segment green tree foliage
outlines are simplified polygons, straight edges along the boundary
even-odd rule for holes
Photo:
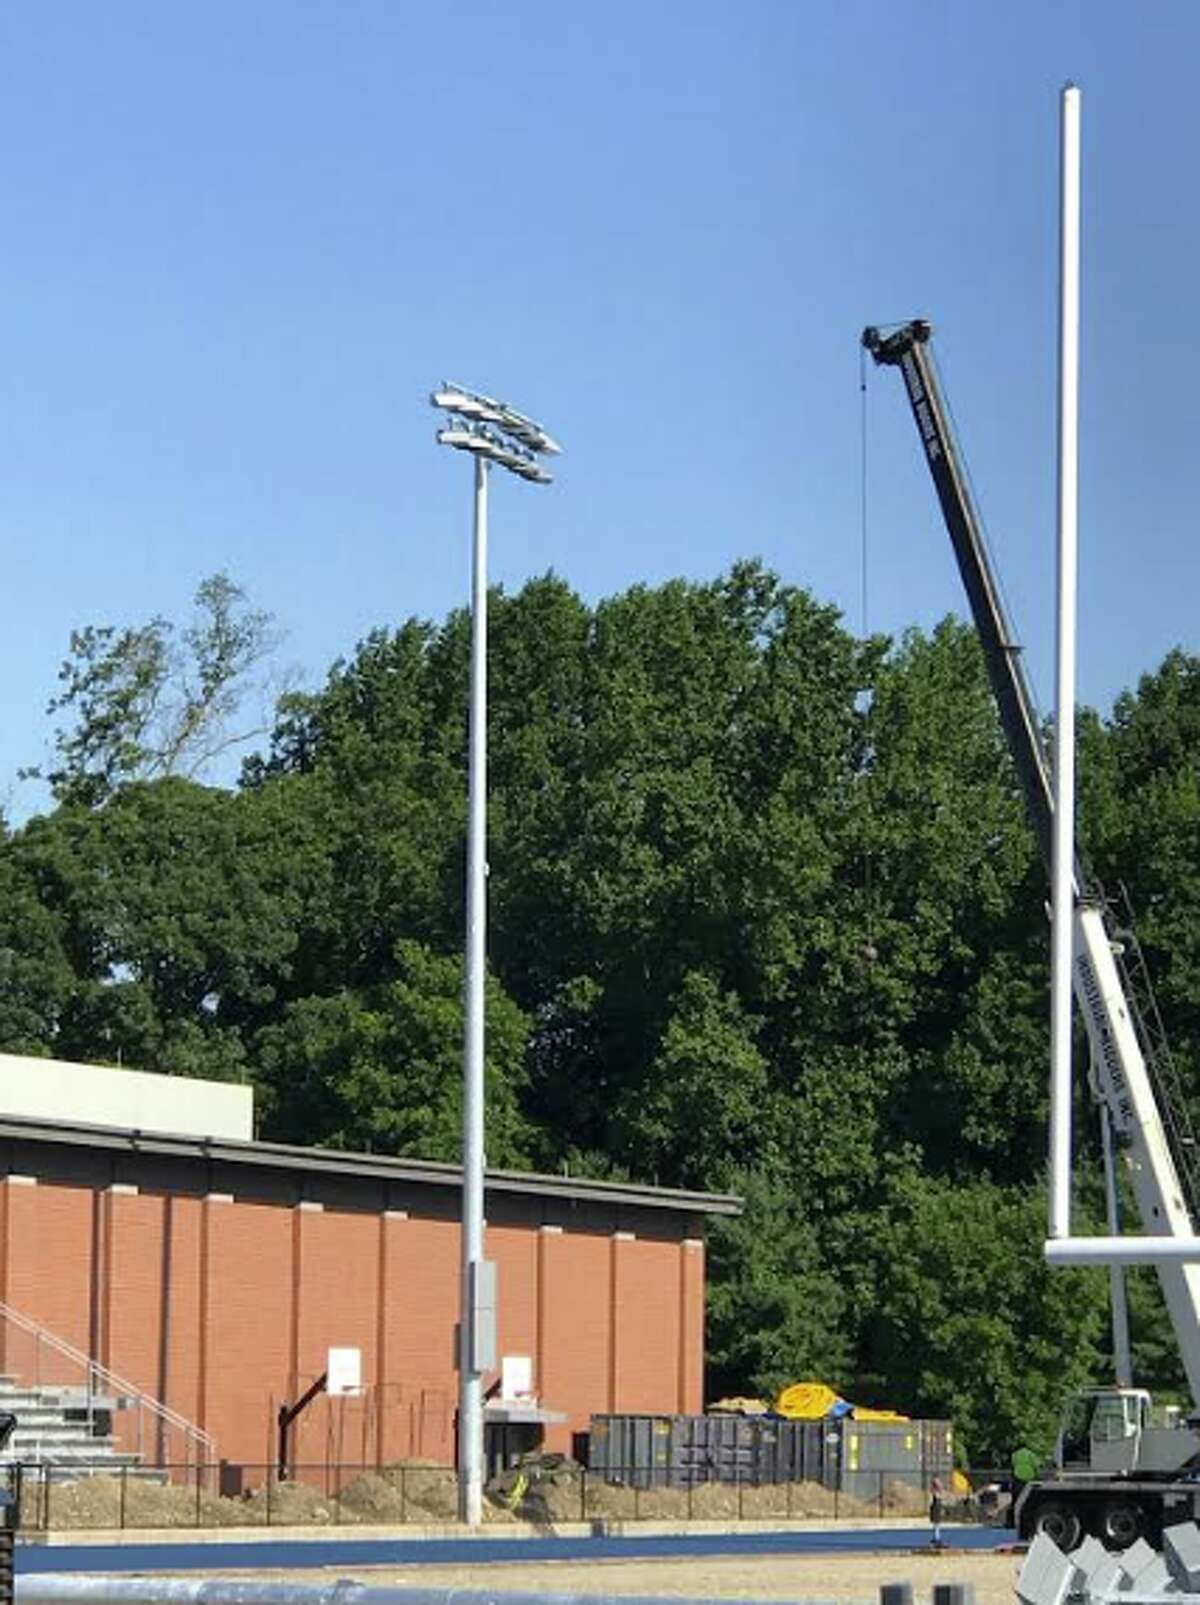
[[[278,1025],[263,1028],[257,1044],[267,1103],[266,1127],[274,1135],[305,1143],[317,1131],[329,1146],[452,1161],[460,1151],[462,1123],[462,963],[456,958],[440,958],[416,942],[398,944],[396,977],[362,992],[305,998],[289,1007]],[[490,1164],[518,1168],[528,1162],[529,1133],[517,1100],[524,1081],[528,1023],[520,1011],[493,983],[485,998],[487,1149]]]
[[[22,858],[7,830],[0,829],[0,1047],[7,1052],[47,1056],[58,1037],[60,1021],[72,998],[78,978],[64,940],[64,922],[49,890]]]
[[[591,607],[552,573],[490,600],[488,1142],[491,1162],[743,1193],[746,1212],[711,1231],[709,1347],[715,1389],[762,1392],[814,1372],[863,1402],[956,1416],[974,1458],[1002,1457],[1018,1440],[1044,1444],[1063,1389],[1108,1365],[1104,1286],[1097,1279],[1044,1270],[1040,1255],[1048,964],[1044,877],[971,629],[953,620],[896,642],[853,639],[834,610],[749,561],[708,582],[638,586]],[[73,721],[59,732],[54,811],[0,837],[0,1048],[254,1080],[264,1136],[450,1160],[459,1152],[468,616],[376,630],[312,692],[282,697],[267,750],[248,760],[236,792],[197,784],[205,759],[238,734],[239,696],[271,641],[268,622],[225,577],[202,585],[194,624],[78,631],[53,708]],[[1105,717],[1081,716],[1081,814],[1087,855],[1104,884],[1128,883],[1190,1097],[1200,1076],[1200,662],[1175,652]],[[1159,1301],[1135,1281],[1139,1361],[1154,1380],[1176,1381]]]
[[[710,1396],[752,1393],[772,1401],[783,1386],[802,1377],[818,1377],[837,1388],[851,1384],[854,1354],[849,1306],[840,1274],[823,1260],[819,1234],[803,1211],[786,1176],[759,1169],[732,1178],[745,1205],[741,1217],[721,1218],[710,1228],[707,1333]]]
[[[1095,787],[1102,802],[1101,824],[1092,856],[1102,879],[1112,892],[1126,886],[1163,1005],[1168,1009],[1193,1085],[1200,1074],[1200,1057],[1194,1049],[1200,1037],[1200,659],[1175,650],[1169,654],[1157,672],[1143,677],[1135,694],[1125,692],[1116,703]]]
[[[287,988],[297,956],[299,928],[322,901],[323,855],[314,849],[310,818],[296,807],[280,808],[286,797],[239,796],[174,778],[154,783],[127,783],[99,810],[72,804],[33,822],[8,845],[7,868],[40,888],[57,917],[57,944],[75,971],[44,1049],[57,1054],[200,1075],[237,1078],[247,1071],[247,1031]]]
[[[710,1188],[730,1184],[734,1171],[757,1160],[772,1147],[771,1092],[767,1063],[757,1046],[757,1024],[747,1018],[735,993],[722,994],[710,976],[690,971],[683,981],[646,1076],[634,1097],[622,1101],[614,1112],[612,1126],[617,1155],[643,1169],[648,1165],[685,1187]]]
[[[172,623],[159,615],[145,625],[123,628],[89,625],[72,632],[69,655],[59,670],[60,692],[50,700],[47,712],[72,715],[73,722],[55,732],[57,766],[47,777],[58,800],[96,804],[125,781],[177,774],[198,775],[219,753],[259,732],[258,727],[236,733],[230,727],[246,693],[248,675],[273,647],[270,616],[249,607],[244,591],[222,572],[204,579],[196,589],[194,619],[178,636]]]
[[[1022,1444],[1049,1450],[1063,1395],[1098,1374],[1105,1311],[1103,1272],[1051,1269],[1044,1264],[1045,1201],[1042,1187],[999,1187],[985,1180],[951,1183],[922,1174],[907,1161],[890,1168],[865,1247],[875,1260],[875,1307],[867,1321],[861,1353],[871,1384],[920,1414],[953,1419],[974,1465],[1006,1464],[1013,1447]]]

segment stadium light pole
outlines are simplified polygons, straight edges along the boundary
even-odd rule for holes
[[[539,425],[507,405],[448,382],[430,395],[431,404],[447,416],[437,435],[438,442],[474,456],[474,504],[470,667],[462,1152],[462,1273],[458,1351],[459,1393],[457,1446],[460,1519],[473,1527],[482,1522],[484,1450],[483,1372],[495,1367],[495,1282],[493,1269],[484,1259],[485,991],[486,957],[487,622],[487,547],[488,475],[493,463],[534,484],[552,482],[539,460],[562,449]]]

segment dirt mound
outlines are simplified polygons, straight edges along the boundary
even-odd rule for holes
[[[160,1483],[146,1478],[120,1478],[98,1475],[71,1482],[51,1482],[25,1491],[22,1513],[24,1525],[52,1529],[178,1528],[204,1526],[245,1525],[255,1519],[243,1501],[225,1499],[201,1489]]]
[[[575,1521],[699,1520],[712,1521],[824,1518],[869,1518],[874,1515],[925,1517],[927,1500],[920,1490],[898,1482],[885,1486],[882,1499],[862,1501],[811,1482],[754,1486],[714,1482],[686,1488],[636,1488],[604,1482],[593,1476],[582,1482],[573,1480],[538,1486],[534,1493],[544,1503],[546,1518],[554,1522]]]
[[[453,1472],[446,1468],[395,1466],[361,1474],[343,1488],[338,1503],[341,1520],[369,1524],[403,1524],[408,1522],[451,1521],[457,1517],[457,1490]]]

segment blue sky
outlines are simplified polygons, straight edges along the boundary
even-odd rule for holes
[[[0,795],[18,818],[39,800],[12,777],[47,746],[45,707],[72,626],[184,616],[198,579],[224,567],[287,632],[281,656],[311,686],[373,626],[444,613],[467,598],[470,485],[465,459],[435,447],[427,390],[444,376],[502,395],[544,420],[568,447],[549,491],[496,479],[492,576],[510,589],[552,567],[590,599],[678,574],[704,579],[753,554],[861,622],[859,331],[864,323],[926,315],[1041,700],[1051,700],[1058,90],[1071,77],[1083,87],[1084,213],[1081,694],[1102,707],[1177,644],[1196,648],[1195,446],[1198,430],[1194,288],[1200,277],[1194,114],[1200,7],[1189,3],[682,3],[342,3],[48,4],[0,11],[0,534],[8,557],[0,639]],[[879,373],[868,390],[868,625],[892,632],[962,609],[958,583],[896,375]]]

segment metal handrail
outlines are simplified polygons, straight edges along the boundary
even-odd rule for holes
[[[104,1391],[134,1398],[140,1410],[144,1409],[165,1426],[182,1433],[186,1445],[194,1447],[199,1464],[217,1460],[215,1440],[210,1434],[62,1338],[42,1327],[21,1312],[0,1300],[0,1318],[35,1338],[38,1357],[38,1385],[40,1385],[40,1351],[43,1344],[81,1369],[84,1374],[89,1416],[92,1408],[91,1401],[97,1392]]]

